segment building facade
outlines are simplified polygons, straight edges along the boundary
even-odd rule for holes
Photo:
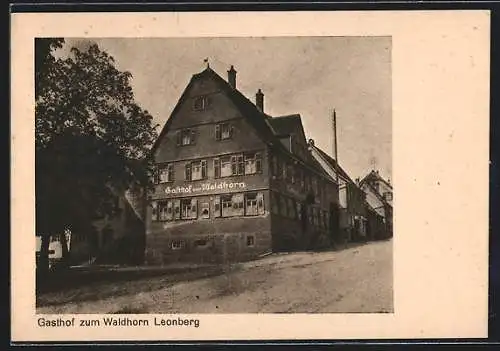
[[[117,213],[113,216],[108,216],[95,220],[89,227],[89,231],[83,232],[73,231],[68,228],[65,232],[65,244],[67,248],[69,265],[102,264],[116,264],[133,265],[142,264],[144,260],[145,238],[145,203],[146,195],[142,189],[135,188],[124,191],[115,191],[115,207]],[[63,259],[63,245],[60,234],[50,237],[49,248],[49,261],[55,264]],[[41,236],[36,236],[37,243],[36,252],[38,258],[41,247]]]
[[[333,232],[331,210],[338,201],[338,186],[321,168],[309,154],[299,115],[272,117],[264,113],[264,95],[260,90],[256,93],[255,105],[236,89],[236,72],[231,65],[226,81],[209,67],[192,77],[161,132],[152,152],[156,166],[153,191],[148,196],[146,215],[146,263],[161,264],[179,261],[222,262],[247,260],[272,251],[299,249],[328,246]]]
[[[393,192],[393,188],[389,181],[382,178],[378,171],[373,170],[358,183],[360,187],[366,195],[366,201],[383,220],[384,224],[384,230],[379,235],[378,239],[389,238],[393,236],[393,212],[392,208]]]

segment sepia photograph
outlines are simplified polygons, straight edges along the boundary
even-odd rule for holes
[[[238,340],[325,340],[484,337],[488,334],[488,174],[490,17],[487,11],[232,12],[50,13],[20,13],[12,15],[11,204],[11,311],[12,339],[18,342]]]
[[[391,141],[391,37],[257,37],[253,38],[121,38],[113,39],[35,38],[36,122],[36,163],[37,313],[370,313],[393,312]]]

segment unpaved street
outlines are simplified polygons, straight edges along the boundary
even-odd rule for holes
[[[259,260],[225,267],[225,274],[210,277],[176,283],[150,290],[138,291],[91,301],[76,301],[44,306],[37,309],[37,313],[231,313],[308,313],[393,312],[392,240],[371,243],[334,252],[310,252],[287,254],[274,254]],[[144,286],[149,284],[144,280]],[[146,279],[159,279],[155,277]]]

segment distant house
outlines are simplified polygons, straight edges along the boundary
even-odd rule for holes
[[[145,212],[145,195],[141,189],[131,189],[124,191],[115,191],[115,205],[118,213],[113,217],[108,216],[95,220],[92,224],[93,230],[89,232],[77,232],[66,229],[66,242],[69,254],[69,264],[73,265],[97,263],[108,264],[142,264],[144,257],[144,250],[145,226],[144,222]],[[49,247],[49,262],[54,263],[62,259],[63,252],[59,234],[50,238]],[[38,258],[41,247],[41,238],[38,234],[36,238],[36,253]]]
[[[393,233],[393,210],[392,206],[393,194],[393,188],[389,181],[382,178],[378,171],[373,170],[360,181],[359,185],[366,195],[366,200],[370,205],[383,219],[385,228],[382,237],[385,238],[392,237]]]
[[[146,219],[146,261],[152,265],[179,261],[212,262],[240,261],[254,258],[271,251],[298,250],[329,246],[335,229],[332,209],[338,205],[338,185],[318,164],[308,151],[300,115],[293,115],[272,117],[264,112],[264,93],[259,89],[255,95],[255,104],[246,98],[237,88],[236,71],[232,65],[225,80],[209,67],[192,76],[161,132],[151,152],[157,167],[154,190],[149,194]]]
[[[318,147],[314,145],[314,140],[309,140],[309,149],[314,158],[333,179],[338,179],[339,189],[340,227],[341,236],[347,241],[361,241],[367,239],[367,209],[365,205],[365,194],[335,160]]]

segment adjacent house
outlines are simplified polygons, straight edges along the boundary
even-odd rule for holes
[[[366,195],[366,200],[375,211],[383,218],[384,226],[384,231],[380,234],[379,239],[392,237],[393,233],[393,229],[392,225],[393,221],[393,211],[392,207],[393,193],[393,189],[389,180],[385,180],[380,176],[379,171],[373,170],[359,182],[359,185]]]
[[[210,262],[240,261],[254,258],[271,251],[311,249],[330,246],[336,231],[336,208],[338,204],[338,185],[309,153],[300,115],[270,116],[264,112],[264,93],[259,89],[256,94],[254,104],[237,89],[236,71],[232,65],[225,80],[208,66],[205,70],[192,76],[161,132],[151,152],[157,167],[154,190],[148,195],[146,215],[146,262],[153,264],[181,261]]]
[[[340,235],[343,241],[349,242],[352,241],[362,241],[367,239],[367,208],[365,204],[365,194],[334,159],[315,145],[312,139],[309,142],[309,149],[312,155],[325,171],[334,179],[338,179],[339,191],[339,195]]]

